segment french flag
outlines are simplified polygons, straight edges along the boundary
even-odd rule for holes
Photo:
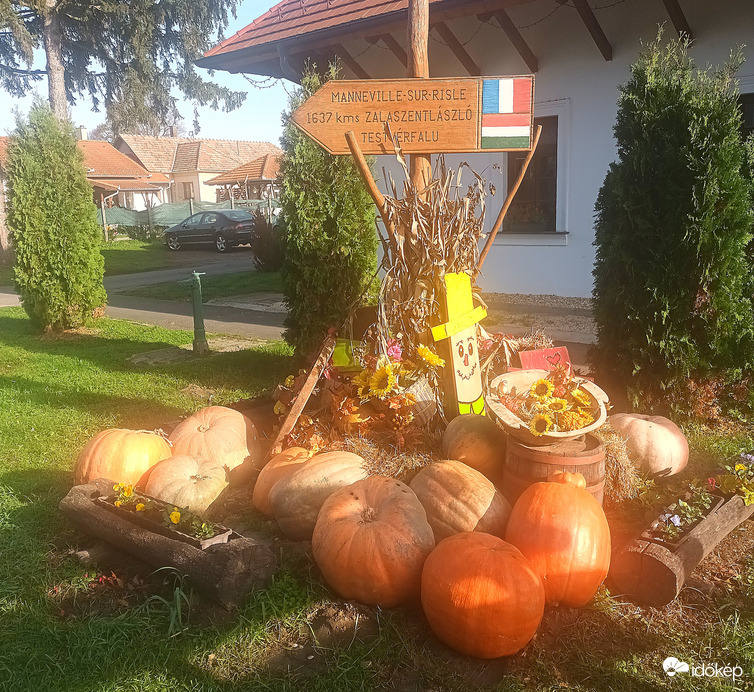
[[[514,77],[499,79],[483,79],[482,104],[481,149],[527,149],[531,147],[533,81],[531,77]]]

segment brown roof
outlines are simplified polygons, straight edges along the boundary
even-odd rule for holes
[[[282,158],[280,155],[268,154],[254,160],[213,178],[204,183],[210,185],[232,184],[237,183],[243,184],[250,181],[271,181],[277,179],[280,162]]]
[[[103,180],[89,178],[91,184],[96,188],[100,188],[106,191],[125,191],[136,192],[141,191],[152,192],[156,192],[165,187],[168,180],[163,184],[155,183],[144,178],[140,179],[124,178],[126,179],[110,178]]]
[[[223,172],[268,153],[278,154],[282,151],[275,145],[269,142],[159,137],[123,134],[116,141],[116,145],[122,141],[143,166],[149,170],[165,173],[176,172]]]

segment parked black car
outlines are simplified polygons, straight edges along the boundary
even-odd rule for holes
[[[207,211],[194,214],[178,224],[165,230],[164,234],[165,242],[170,250],[179,250],[183,245],[195,243],[212,243],[218,252],[224,252],[236,245],[249,243],[251,239],[251,233],[254,226],[254,218],[249,212],[239,209],[231,209],[220,211]]]

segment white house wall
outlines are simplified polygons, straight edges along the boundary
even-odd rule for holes
[[[549,294],[586,297],[592,293],[593,215],[596,198],[609,164],[615,159],[616,151],[612,130],[617,110],[618,85],[629,80],[631,63],[636,59],[641,41],[650,42],[656,35],[658,25],[664,22],[667,36],[676,36],[661,0],[630,0],[600,9],[613,3],[589,1],[613,49],[613,60],[606,63],[573,6],[564,5],[545,18],[557,5],[549,0],[509,8],[509,14],[518,27],[539,23],[520,32],[539,60],[535,91],[535,116],[559,115],[557,229],[560,234],[500,235],[488,256],[480,283],[486,292]],[[754,2],[747,0],[712,2],[705,0],[681,0],[680,4],[696,37],[691,53],[698,65],[719,64],[727,60],[732,46],[754,42]],[[466,47],[485,75],[511,75],[528,73],[527,67],[494,20],[480,27],[476,18],[466,18],[450,24],[455,34]],[[464,160],[495,184],[499,194],[488,199],[487,228],[492,224],[505,198],[501,175],[490,170],[493,163],[504,163],[504,154],[448,155],[449,164]],[[400,76],[401,69],[393,56],[375,46],[358,58],[371,77]],[[467,76],[449,49],[430,38],[430,57],[432,76]],[[748,61],[740,71],[742,91],[754,91],[754,46],[748,45],[744,50]],[[384,192],[382,167],[391,171],[397,183],[404,179],[394,157],[378,157],[375,174]]]

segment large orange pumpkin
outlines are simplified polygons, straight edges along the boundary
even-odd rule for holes
[[[520,550],[543,580],[548,603],[558,603],[573,607],[583,606],[592,598],[608,573],[611,544],[609,527],[600,503],[584,487],[584,479],[579,473],[561,473],[551,477],[549,482],[539,482],[528,487],[515,504],[508,522],[505,539]]]
[[[647,473],[668,476],[674,475],[685,469],[689,456],[689,447],[685,435],[677,425],[665,417],[623,413],[610,416],[607,422],[627,439],[626,444],[631,459],[638,469]]]
[[[465,531],[480,531],[502,537],[511,511],[510,504],[484,475],[459,461],[443,460],[426,466],[411,480],[410,485],[425,509],[428,521],[433,530],[437,542],[453,534]]]
[[[270,508],[281,530],[289,537],[296,540],[306,540],[311,539],[320,509],[327,498],[338,489],[363,479],[367,476],[363,458],[353,453],[338,451],[315,455],[288,476],[278,481],[272,488],[269,495]]]
[[[79,455],[74,472],[74,485],[85,484],[100,477],[130,485],[136,485],[148,469],[158,462],[172,455],[171,447],[162,435],[147,430],[109,429],[99,433],[92,438]]]
[[[520,551],[498,537],[478,532],[462,532],[443,540],[428,557],[423,568],[421,584],[421,599],[423,608],[433,632],[450,647],[464,654],[481,658],[495,658],[514,654],[523,648],[534,636],[544,614],[545,594],[541,579]]]
[[[200,515],[204,513],[228,485],[226,470],[210,462],[187,456],[179,456],[163,460],[152,468],[143,491],[148,495]]]
[[[261,470],[254,486],[252,501],[258,511],[267,516],[273,515],[269,500],[269,495],[272,488],[278,481],[289,476],[312,456],[310,451],[299,447],[292,447],[275,456]]]
[[[230,483],[244,482],[254,476],[257,471],[255,464],[260,460],[260,445],[256,428],[251,420],[239,412],[222,406],[211,406],[200,410],[180,423],[168,437],[173,445],[173,456],[191,456],[212,462],[218,466],[227,466],[230,471]]]
[[[506,435],[489,417],[472,414],[464,414],[456,417],[449,423],[443,435],[443,453],[446,458],[460,461],[483,474],[497,486],[501,487],[505,459]]]
[[[398,480],[382,476],[373,476],[336,491],[324,503],[318,517],[312,540],[313,555],[326,581],[340,597],[371,605],[394,607],[419,594],[422,566],[435,544],[432,530],[427,521],[423,507],[410,488]]]

